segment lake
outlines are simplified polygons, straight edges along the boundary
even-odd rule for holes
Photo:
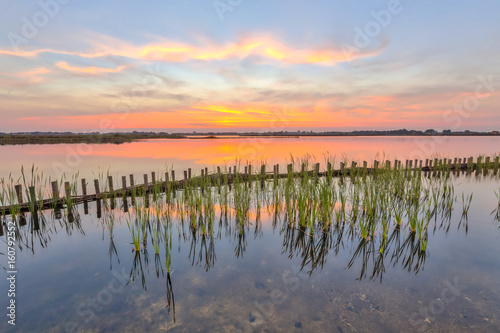
[[[86,210],[81,205],[25,214],[24,218],[3,217],[4,234],[0,248],[3,277],[0,281],[0,290],[5,296],[12,287],[8,279],[7,238],[8,226],[15,226],[15,281],[16,327],[9,325],[4,313],[0,326],[2,332],[392,332],[498,332],[500,328],[500,204],[495,192],[500,190],[499,171],[476,172],[409,173],[400,170],[397,179],[384,173],[374,176],[359,175],[352,179],[306,178],[307,182],[287,179],[248,184],[244,182],[211,187],[201,183],[187,189],[143,197],[106,199],[102,202],[89,202]],[[247,162],[275,164],[291,163],[290,152],[297,160],[306,155],[325,166],[324,154],[328,152],[337,163],[343,159],[362,161],[405,159],[444,157],[498,156],[499,137],[448,137],[444,139],[396,137],[316,138],[150,140],[119,145],[52,145],[0,146],[3,158],[0,176],[6,178],[11,172],[19,178],[21,165],[28,169],[34,163],[46,177],[58,178],[62,169],[68,178],[75,172],[89,180],[106,170],[116,176],[160,172],[172,167],[179,172],[192,167],[196,176],[201,169]],[[325,206],[321,192],[332,188],[334,195],[328,224],[320,218]],[[408,227],[412,216],[427,223],[422,235]],[[360,195],[359,207],[367,213],[357,221],[353,210]],[[397,205],[404,205],[401,227],[396,224]],[[376,221],[367,238],[362,237],[367,221]],[[1,296],[0,307],[6,310],[12,297]],[[376,201],[374,220],[369,218],[371,199]],[[404,198],[416,198],[415,206]],[[246,210],[240,215],[241,205],[247,204]],[[396,193],[403,186],[402,196]],[[427,248],[422,250],[423,239]]]

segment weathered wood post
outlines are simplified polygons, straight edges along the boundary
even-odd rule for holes
[[[204,175],[204,170],[202,167],[201,172],[201,176],[202,178],[206,175]]]
[[[52,198],[55,200],[59,200],[59,192],[58,183],[57,181],[53,181],[51,182],[52,192]],[[86,179],[82,179],[82,185],[85,180]],[[86,187],[85,188],[86,190]]]
[[[144,174],[144,184],[143,186],[144,190],[146,196],[149,189],[149,187],[148,174]]]
[[[123,195],[125,196],[127,195],[127,191],[126,176],[122,176],[122,187]]]
[[[109,191],[111,195],[113,195],[114,189],[113,184],[113,180],[112,176],[108,176],[108,181]]]
[[[156,183],[156,179],[155,172],[151,172],[152,180],[152,184],[154,187]]]
[[[71,203],[71,189],[70,182],[66,181],[68,182],[65,182],[65,189],[66,201],[67,203]]]
[[[175,171],[173,170],[172,169],[171,174],[172,182],[175,182]]]
[[[124,212],[128,212],[128,206],[127,191],[126,176],[122,176],[122,189],[123,195],[122,199],[123,207]]]
[[[188,176],[187,170],[185,170],[183,171],[184,175],[184,182],[187,182]]]
[[[190,168],[188,168],[188,179],[191,179],[192,173],[192,169]]]
[[[208,177],[208,167],[205,167],[205,176]]]
[[[95,179],[94,182],[95,191],[96,199],[100,199],[101,197],[101,195],[99,185],[99,180],[97,179]]]
[[[37,202],[35,188],[34,186],[30,186],[29,188],[30,204],[30,208],[32,213],[36,211],[37,206]]]
[[[315,175],[317,176],[319,175],[320,163],[316,163],[315,166]]]
[[[17,199],[19,204],[21,204],[23,203],[22,186],[23,185],[15,185],[15,190]]]
[[[344,162],[340,162],[340,175],[343,176],[344,176],[344,172],[345,166]]]
[[[84,178],[82,179],[81,180],[82,194],[84,201],[87,197],[87,184],[85,178]]]

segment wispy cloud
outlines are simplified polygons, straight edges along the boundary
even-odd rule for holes
[[[132,59],[155,61],[184,62],[191,60],[210,61],[232,59],[242,59],[254,56],[290,64],[313,64],[331,66],[348,60],[342,50],[329,47],[296,48],[279,41],[271,36],[241,38],[238,42],[227,43],[222,45],[212,42],[205,42],[205,45],[197,45],[168,41],[140,46],[120,43],[116,46],[94,43],[99,50],[87,52],[70,52],[47,49],[28,51],[17,51],[0,50],[0,54],[21,57],[35,57],[42,53],[52,53],[64,55],[72,55],[87,58],[97,58],[113,56],[119,56]],[[370,57],[377,55],[382,49],[357,53],[354,58]]]
[[[57,62],[55,65],[60,68],[69,71],[77,73],[90,74],[95,75],[105,73],[116,73],[120,72],[128,66],[123,65],[116,68],[115,69],[111,68],[107,68],[94,66],[86,67],[80,67],[68,65],[66,62]]]

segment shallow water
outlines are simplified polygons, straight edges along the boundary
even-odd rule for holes
[[[45,212],[36,231],[28,214],[26,225],[20,227],[16,262],[18,271],[16,288],[17,316],[15,329],[4,318],[0,323],[1,332],[134,332],[143,331],[194,332],[415,332],[424,331],[447,332],[498,332],[500,328],[500,227],[500,223],[492,213],[499,205],[493,191],[500,189],[498,177],[462,176],[453,180],[457,195],[475,193],[467,222],[461,218],[460,196],[448,223],[436,218],[429,227],[429,244],[425,255],[419,251],[415,234],[392,227],[389,233],[391,241],[381,257],[377,241],[363,241],[347,223],[335,225],[327,232],[310,235],[287,224],[282,215],[277,219],[263,206],[259,216],[254,209],[243,229],[239,228],[233,213],[226,216],[216,209],[213,235],[191,230],[187,216],[182,223],[177,215],[172,215],[172,234],[171,273],[167,279],[165,244],[161,244],[158,258],[150,241],[140,252],[134,252],[126,215],[121,209],[123,199],[116,199],[115,210],[102,209],[101,218],[97,218],[96,203],[89,203],[89,214],[85,215],[81,206],[74,210],[74,221],[69,223],[66,211],[59,220],[50,212]],[[2,294],[9,288],[3,277],[0,282]],[[113,238],[107,227],[114,221]],[[2,297],[0,307],[6,309],[6,297]],[[0,252],[6,253],[6,244],[2,242]],[[130,210],[135,210],[128,198]]]
[[[78,172],[81,178],[92,179],[99,178],[99,174],[108,172],[117,179],[124,175],[134,174],[137,179],[142,179],[142,174],[155,171],[160,177],[166,169],[175,168],[178,177],[182,177],[182,171],[188,168],[193,168],[193,175],[199,175],[201,169],[207,167],[211,171],[217,166],[233,166],[238,161],[252,161],[256,164],[267,160],[267,165],[280,164],[285,171],[285,164],[290,162],[292,152],[295,159],[308,155],[324,165],[325,154],[335,157],[337,162],[344,159],[360,161],[367,161],[371,166],[374,159],[383,160],[383,156],[390,160],[424,159],[439,156],[443,158],[464,158],[481,154],[492,156],[500,153],[500,137],[316,137],[284,138],[240,138],[202,139],[170,139],[150,140],[121,144],[102,144],[98,145],[74,144],[0,146],[0,154],[2,158],[0,166],[0,178],[7,178],[11,172],[15,179],[21,176],[21,165],[28,171],[33,164],[47,177],[58,180],[64,172],[67,179]]]

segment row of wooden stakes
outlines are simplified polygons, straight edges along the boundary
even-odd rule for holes
[[[201,175],[193,178],[191,168],[183,171],[184,179],[176,181],[175,171],[166,172],[164,180],[157,180],[155,172],[151,172],[151,183],[148,174],[144,174],[143,184],[135,185],[134,174],[129,174],[129,185],[127,185],[127,177],[123,176],[121,180],[121,188],[115,191],[113,176],[108,176],[107,183],[108,189],[102,192],[98,178],[94,180],[94,194],[87,194],[87,179],[81,179],[81,195],[71,195],[78,191],[68,182],[64,182],[64,197],[60,196],[58,181],[51,182],[52,198],[46,199],[36,198],[35,186],[30,186],[27,191],[28,201],[24,202],[22,185],[14,185],[18,203],[14,210],[12,206],[0,207],[0,213],[7,215],[14,211],[29,211],[33,209],[50,209],[56,206],[67,205],[89,201],[99,200],[103,197],[121,197],[142,194],[148,194],[155,186],[159,191],[164,192],[168,189],[177,190],[194,180],[207,179],[214,185],[214,181],[224,176],[227,182],[231,183],[237,175],[241,181],[270,179],[277,178],[285,178],[290,176],[299,177],[306,172],[312,176],[324,176],[329,175],[336,177],[348,176],[355,172],[362,171],[368,174],[375,172],[383,167],[379,161],[375,160],[371,168],[368,168],[368,164],[365,160],[362,167],[358,167],[357,163],[353,161],[349,168],[345,162],[340,162],[339,170],[333,170],[331,162],[327,162],[327,167],[324,172],[320,172],[320,163],[315,163],[313,170],[308,170],[307,163],[302,163],[300,172],[294,172],[292,163],[287,165],[287,173],[280,174],[279,164],[273,165],[273,172],[268,172],[265,164],[261,165],[260,173],[253,173],[251,165],[244,166],[244,173],[239,173],[236,166],[227,168],[223,173],[220,166],[216,167],[216,172],[209,173],[208,168],[201,169]],[[473,158],[437,159],[427,159],[425,163],[421,160],[406,160],[404,171],[421,170],[425,172],[442,170],[461,171],[486,170],[499,164],[499,157],[495,156],[493,163],[490,157],[478,157],[475,163]],[[403,169],[401,160],[395,160],[392,165],[388,159],[385,163],[385,170]]]

